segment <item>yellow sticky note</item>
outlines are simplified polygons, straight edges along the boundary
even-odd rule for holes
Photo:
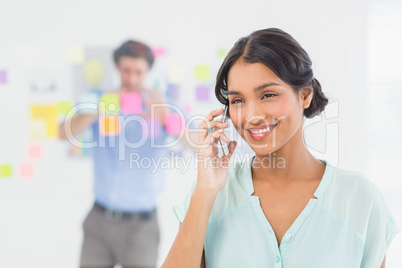
[[[69,63],[74,64],[81,64],[84,62],[85,56],[84,50],[82,47],[78,46],[72,46],[67,49],[67,59]]]
[[[183,66],[179,65],[170,65],[168,69],[168,79],[169,83],[175,84],[179,84],[184,82],[185,80],[185,69]]]
[[[31,120],[44,120],[46,125],[46,133],[44,137],[44,138],[49,137],[57,137],[58,133],[58,125],[57,121],[58,111],[58,106],[56,105],[32,105],[31,108]]]
[[[84,68],[84,75],[88,84],[91,86],[98,86],[103,75],[104,68],[101,62],[97,60],[90,60],[85,63]]]
[[[206,82],[210,80],[210,70],[209,66],[205,65],[197,65],[195,68],[195,77],[197,81],[199,81]]]
[[[70,111],[74,104],[73,105],[73,101],[66,100],[68,101],[59,101],[57,107],[58,105],[58,112],[59,116],[61,114],[66,114]]]
[[[0,177],[6,178],[8,177],[12,177],[12,169],[10,164],[2,164],[4,165],[0,165]]]
[[[42,119],[37,119],[35,120],[31,120],[29,123],[28,127],[29,137],[34,139],[38,138],[42,138],[46,137],[47,130],[46,125],[46,121]]]

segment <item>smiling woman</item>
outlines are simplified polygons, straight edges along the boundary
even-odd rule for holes
[[[321,114],[328,102],[318,81],[314,77],[309,56],[294,38],[280,29],[270,28],[255,32],[239,40],[227,55],[218,73],[215,93],[221,103],[229,106],[229,115],[237,131],[256,154],[243,162],[229,162],[236,146],[235,140],[230,142],[228,155],[218,156],[217,143],[219,139],[229,141],[225,134],[218,130],[226,128],[227,124],[212,120],[222,114],[222,109],[212,111],[199,126],[199,139],[203,146],[199,153],[197,178],[183,200],[172,207],[180,223],[180,229],[163,267],[274,267],[379,268],[385,259],[385,253],[396,233],[400,232],[382,194],[371,181],[360,172],[344,170],[331,165],[324,160],[315,158],[309,151],[303,138],[303,120]],[[213,132],[206,131],[214,126]]]

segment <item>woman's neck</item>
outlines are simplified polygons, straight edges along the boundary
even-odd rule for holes
[[[322,169],[325,164],[321,163],[309,152],[302,137],[296,135],[291,138],[288,143],[278,150],[268,155],[256,155],[252,165],[253,178],[266,180],[279,186],[285,184],[293,182],[297,180],[308,179],[310,178],[309,174],[314,173],[312,170]]]

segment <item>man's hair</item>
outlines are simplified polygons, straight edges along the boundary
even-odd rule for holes
[[[127,56],[135,58],[141,58],[145,59],[148,63],[150,69],[153,65],[154,61],[154,57],[152,51],[149,46],[146,45],[140,42],[131,40],[128,40],[115,50],[113,54],[113,58],[116,65],[118,65],[119,61],[121,57]]]

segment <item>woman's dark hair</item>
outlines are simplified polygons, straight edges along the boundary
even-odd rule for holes
[[[292,87],[296,94],[302,88],[310,85],[313,89],[313,97],[309,107],[304,110],[304,116],[311,118],[321,113],[329,102],[321,90],[321,86],[318,80],[314,78],[313,72],[311,67],[312,63],[307,53],[293,37],[284,31],[277,28],[269,28],[253,32],[251,35],[242,38],[237,41],[224,60],[218,72],[216,81],[215,94],[218,100],[224,105],[228,105],[227,88],[227,82],[228,72],[235,62],[240,59],[247,63],[262,63],[272,70],[279,78]]]
[[[148,62],[149,66],[149,68],[151,68],[154,62],[154,56],[151,49],[146,45],[140,42],[131,40],[128,40],[115,50],[113,54],[113,58],[116,65],[118,65],[120,58],[124,56],[127,56],[135,58],[143,58]]]

